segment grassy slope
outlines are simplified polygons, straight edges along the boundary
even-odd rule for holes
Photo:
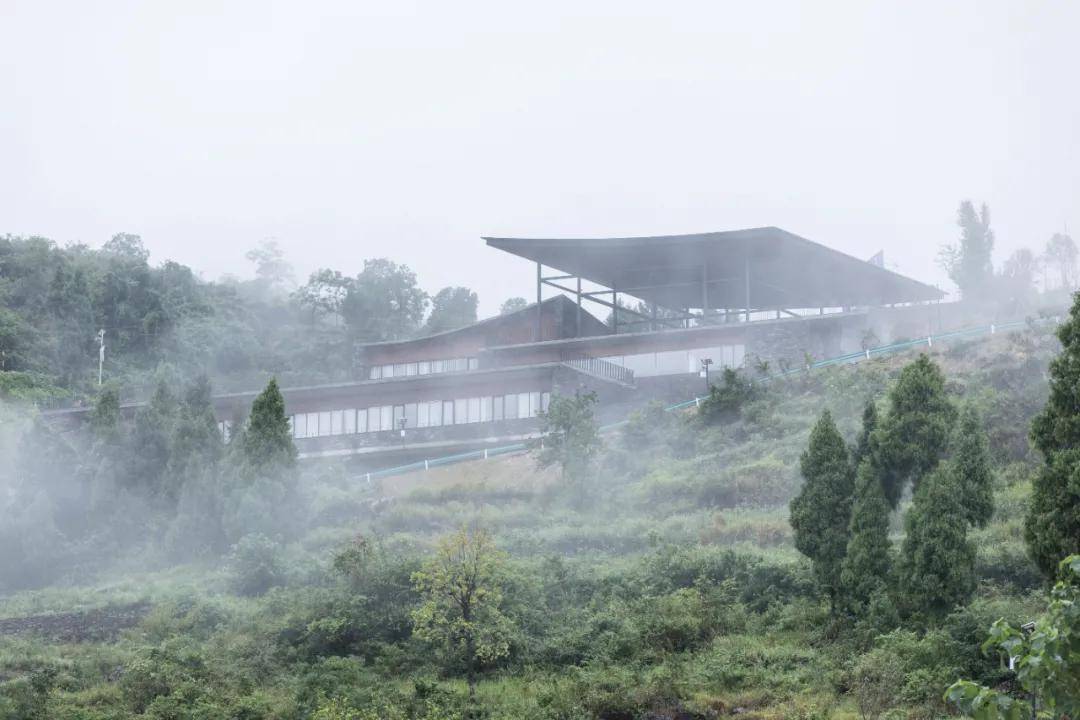
[[[514,457],[460,465],[383,481],[374,488],[357,487],[336,464],[321,466],[307,479],[314,528],[288,547],[289,587],[258,600],[229,596],[225,569],[192,566],[102,579],[99,585],[25,593],[0,601],[0,617],[148,598],[163,605],[138,629],[111,643],[63,645],[0,637],[0,680],[16,677],[48,659],[63,669],[66,699],[83,707],[108,706],[116,700],[117,685],[104,680],[115,668],[135,662],[141,647],[186,634],[232,664],[264,664],[266,706],[288,718],[296,683],[264,655],[272,652],[274,605],[291,592],[330,584],[325,566],[332,551],[359,530],[422,551],[437,537],[465,522],[486,524],[515,559],[532,568],[551,555],[564,557],[572,573],[597,577],[619,573],[665,546],[729,546],[782,565],[804,563],[792,548],[786,506],[799,484],[797,464],[811,425],[823,406],[832,410],[843,432],[853,437],[864,400],[881,397],[908,355],[826,370],[777,384],[743,411],[742,421],[708,429],[683,416],[646,447],[629,447],[613,434],[595,479],[582,496],[561,492],[556,474],[537,471],[528,457]],[[794,602],[755,613],[700,648],[665,655],[646,667],[635,667],[631,687],[676,687],[683,706],[704,713],[746,708],[759,717],[855,716],[855,699],[837,690],[844,683],[821,673],[844,663],[823,658],[822,620],[820,605]],[[1037,581],[1024,556],[1019,524],[1029,488],[1025,437],[1028,418],[1041,404],[1045,388],[1041,373],[1054,342],[1043,335],[1024,335],[934,349],[956,395],[978,403],[990,422],[999,471],[998,518],[976,535],[985,604],[1011,598],[1009,611],[1037,606],[1019,597]],[[529,716],[566,682],[578,682],[584,669],[564,675],[507,673],[493,675],[482,684],[481,695],[503,717]],[[197,598],[208,600],[229,620],[202,630],[195,620],[180,620],[173,601]],[[239,673],[242,669],[221,667],[213,672]]]

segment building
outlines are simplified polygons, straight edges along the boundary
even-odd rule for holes
[[[536,264],[536,302],[526,309],[427,337],[366,345],[357,349],[358,379],[349,383],[283,389],[294,435],[302,457],[346,456],[360,468],[370,469],[523,439],[534,434],[552,396],[583,390],[598,393],[601,419],[614,419],[652,398],[683,399],[702,392],[701,361],[708,360],[713,368],[740,367],[757,357],[780,367],[857,350],[869,332],[886,341],[898,326],[925,333],[932,330],[943,293],[930,286],[774,227],[678,236],[595,239],[485,238],[488,245]],[[215,404],[223,431],[246,412],[256,391],[215,397]],[[612,317],[609,325],[596,316]]]

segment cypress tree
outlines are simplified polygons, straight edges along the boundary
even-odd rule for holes
[[[910,480],[916,488],[923,477],[937,466],[945,451],[955,419],[956,411],[946,394],[944,377],[938,365],[925,354],[921,354],[918,359],[904,367],[896,384],[889,392],[889,411],[884,421],[871,437],[871,448],[879,477],[891,508],[895,509],[906,485]]]
[[[272,378],[265,389],[253,402],[246,429],[243,435],[243,453],[248,466],[258,471],[276,467],[286,467],[294,464],[297,454],[285,409],[284,400],[276,381]]]
[[[1080,553],[1080,295],[1077,295],[1066,321],[1059,327],[1057,334],[1062,346],[1061,352],[1049,365],[1049,395],[1047,404],[1032,423],[1031,440],[1044,457],[1044,464],[1033,485],[1033,491],[1025,526],[1025,537],[1029,553],[1047,578],[1053,578],[1060,562],[1067,555]]]
[[[871,438],[878,425],[878,419],[876,403],[872,399],[867,401],[863,412],[861,429],[855,445],[852,450],[852,464],[857,470],[864,459],[869,457],[871,449]]]
[[[985,527],[992,518],[994,513],[993,482],[985,430],[974,406],[968,405],[962,411],[951,441],[951,456],[948,468],[954,475],[962,495],[967,519],[974,527]]]
[[[885,592],[888,588],[891,569],[891,545],[889,539],[889,509],[880,481],[869,462],[865,460],[859,464],[846,553],[841,566],[841,583],[845,606],[857,616],[863,615],[871,598],[877,593]]]
[[[816,579],[828,595],[833,610],[837,610],[840,586],[840,567],[847,547],[854,479],[847,447],[838,431],[830,413],[826,409],[811,432],[808,448],[800,458],[801,471],[805,481],[799,495],[792,500],[790,507],[790,521],[794,531],[796,548],[812,561]]]
[[[925,477],[916,492],[913,503],[905,518],[906,536],[902,546],[899,575],[903,604],[910,614],[938,617],[967,602],[974,588],[975,549],[967,538],[968,522],[963,495],[953,473],[945,463]]]

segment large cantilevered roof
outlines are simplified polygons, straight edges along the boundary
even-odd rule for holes
[[[669,236],[588,239],[484,238],[488,245],[597,284],[667,308],[701,308],[707,296],[709,309],[747,307],[756,308],[806,308],[881,305],[942,299],[944,293],[933,287],[775,227],[752,229]]]

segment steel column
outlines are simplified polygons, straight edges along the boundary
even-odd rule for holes
[[[536,263],[536,316],[535,341],[538,342],[542,340],[542,264],[539,262]]]

